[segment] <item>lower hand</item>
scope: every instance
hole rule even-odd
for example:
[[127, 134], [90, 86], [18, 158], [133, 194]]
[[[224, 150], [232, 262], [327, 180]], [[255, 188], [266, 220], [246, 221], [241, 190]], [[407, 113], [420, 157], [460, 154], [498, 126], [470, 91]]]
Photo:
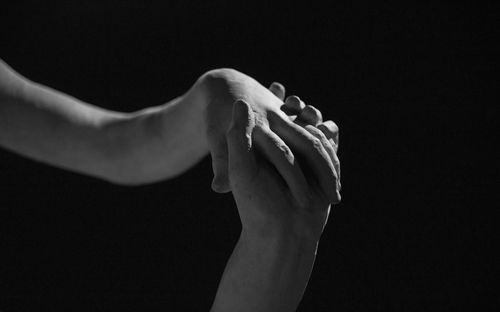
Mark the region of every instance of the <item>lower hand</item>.
[[331, 203], [338, 203], [340, 199], [337, 171], [332, 160], [332, 154], [336, 158], [335, 149], [327, 137], [316, 128], [310, 125], [308, 130], [294, 125], [290, 121], [272, 129], [260, 120], [248, 104], [243, 101], [236, 101], [234, 105], [232, 123], [226, 135], [229, 155], [229, 174], [231, 187], [238, 209], [244, 231], [261, 235], [277, 231], [295, 234], [308, 240], [318, 241], [328, 218]]

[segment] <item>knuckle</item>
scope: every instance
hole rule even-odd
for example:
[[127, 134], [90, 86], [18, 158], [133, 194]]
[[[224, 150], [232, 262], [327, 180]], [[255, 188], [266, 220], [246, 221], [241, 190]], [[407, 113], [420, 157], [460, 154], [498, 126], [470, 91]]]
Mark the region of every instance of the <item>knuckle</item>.
[[310, 139], [310, 143], [312, 148], [316, 150], [321, 150], [323, 146], [322, 145], [322, 144], [321, 140], [316, 137], [314, 137]]
[[323, 132], [328, 139], [331, 139], [337, 136], [338, 136], [339, 130], [338, 126], [334, 123], [332, 121], [328, 121], [318, 125], [317, 128]]
[[340, 162], [338, 158], [336, 156], [333, 160], [333, 162], [334, 166], [340, 170]]
[[326, 136], [325, 136], [323, 132], [314, 126], [310, 125], [306, 125], [305, 127], [314, 137], [318, 139], [323, 143], [327, 142], [328, 140]]
[[324, 142], [327, 142], [328, 140], [325, 134], [320, 130], [318, 128], [314, 127], [314, 130], [313, 130], [315, 134], [316, 134], [318, 138]]

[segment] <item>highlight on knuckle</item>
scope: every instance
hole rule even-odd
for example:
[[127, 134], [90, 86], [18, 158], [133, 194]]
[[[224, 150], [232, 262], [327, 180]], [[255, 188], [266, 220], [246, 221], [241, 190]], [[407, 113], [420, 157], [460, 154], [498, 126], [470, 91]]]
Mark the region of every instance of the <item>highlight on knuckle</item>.
[[318, 139], [319, 138], [322, 142], [326, 142], [328, 140], [324, 133], [320, 130], [315, 127], [314, 128], [313, 130], [314, 132]]
[[321, 140], [316, 137], [314, 137], [310, 139], [310, 143], [312, 148], [319, 151], [323, 148]]

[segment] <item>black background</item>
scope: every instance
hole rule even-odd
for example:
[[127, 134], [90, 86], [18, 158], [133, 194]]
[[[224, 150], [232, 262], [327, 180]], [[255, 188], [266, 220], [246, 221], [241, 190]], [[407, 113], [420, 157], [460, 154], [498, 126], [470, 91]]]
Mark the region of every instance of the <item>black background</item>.
[[[493, 180], [498, 184], [497, 156], [493, 142], [497, 98], [490, 95], [498, 89], [498, 80], [490, 79], [498, 68], [497, 29], [498, 9], [486, 6], [480, 9], [459, 4], [447, 5], [425, 4], [409, 7], [390, 5], [266, 5], [251, 3], [235, 5], [220, 1], [104, 1], [100, 2], [40, 1], [31, 3], [19, 1], [3, 7], [0, 12], [0, 57], [23, 75], [95, 105], [121, 111], [132, 111], [165, 102], [185, 92], [204, 71], [229, 66], [248, 74], [267, 86], [274, 80], [283, 83], [289, 92], [322, 110], [324, 116], [337, 122], [340, 128], [343, 203], [334, 207], [321, 241], [314, 270], [299, 311], [430, 311], [459, 310], [499, 303], [495, 287], [498, 259], [493, 256], [499, 237], [495, 230], [499, 210], [490, 202]], [[209, 156], [182, 177], [156, 184], [132, 188], [119, 186], [47, 166], [0, 149], [0, 309], [6, 311], [80, 309], [91, 311], [128, 310], [165, 310], [175, 305], [179, 311], [209, 311], [222, 271], [239, 235], [240, 223], [231, 195], [214, 194], [210, 188], [212, 173]]]

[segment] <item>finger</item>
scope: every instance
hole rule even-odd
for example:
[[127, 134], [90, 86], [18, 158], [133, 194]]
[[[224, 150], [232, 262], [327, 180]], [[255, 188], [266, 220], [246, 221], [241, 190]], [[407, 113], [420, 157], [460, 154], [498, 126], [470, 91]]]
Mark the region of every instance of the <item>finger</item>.
[[282, 108], [288, 115], [299, 115], [301, 111], [305, 108], [305, 106], [304, 102], [302, 102], [298, 96], [293, 95], [286, 98], [284, 105]]
[[330, 140], [326, 137], [322, 131], [311, 125], [307, 125], [305, 128], [306, 130], [321, 141], [333, 164], [336, 172], [336, 191], [335, 189], [337, 199], [336, 203], [340, 202], [340, 187], [341, 189], [340, 182], [340, 162], [333, 146]]
[[258, 169], [252, 148], [252, 131], [255, 125], [254, 114], [249, 105], [242, 100], [237, 100], [233, 106], [232, 122], [226, 134], [228, 149], [229, 162], [228, 163], [230, 180], [229, 180], [231, 185], [237, 184], [244, 180], [248, 181], [254, 177], [258, 171]]
[[309, 190], [309, 186], [303, 173], [291, 150], [279, 136], [267, 128], [261, 127], [256, 127], [253, 134], [255, 142], [262, 153], [275, 167], [286, 183], [292, 195], [302, 207], [306, 207], [310, 197]]
[[316, 126], [323, 121], [322, 115], [320, 111], [313, 106], [311, 105], [306, 105], [304, 109], [300, 112], [299, 117], [301, 119], [311, 125]]
[[294, 153], [303, 169], [309, 168], [312, 172], [304, 171], [305, 177], [316, 181], [322, 191], [330, 201], [335, 201], [337, 196], [334, 191], [336, 188], [336, 175], [335, 168], [328, 154], [320, 140], [298, 125], [285, 119], [281, 119], [273, 123], [271, 129], [284, 140]]
[[328, 139], [333, 141], [336, 152], [338, 151], [339, 141], [339, 129], [335, 122], [334, 122], [330, 120], [324, 122], [317, 125], [317, 128], [321, 130], [325, 135]]
[[282, 101], [284, 100], [285, 96], [285, 87], [281, 84], [277, 82], [274, 82], [270, 85], [269, 89], [272, 93]]
[[212, 167], [214, 175], [212, 182], [211, 187], [214, 192], [221, 193], [225, 193], [230, 192], [230, 188], [228, 174], [228, 152], [226, 139], [223, 136], [222, 138], [218, 138], [216, 142], [212, 142], [211, 147]]

